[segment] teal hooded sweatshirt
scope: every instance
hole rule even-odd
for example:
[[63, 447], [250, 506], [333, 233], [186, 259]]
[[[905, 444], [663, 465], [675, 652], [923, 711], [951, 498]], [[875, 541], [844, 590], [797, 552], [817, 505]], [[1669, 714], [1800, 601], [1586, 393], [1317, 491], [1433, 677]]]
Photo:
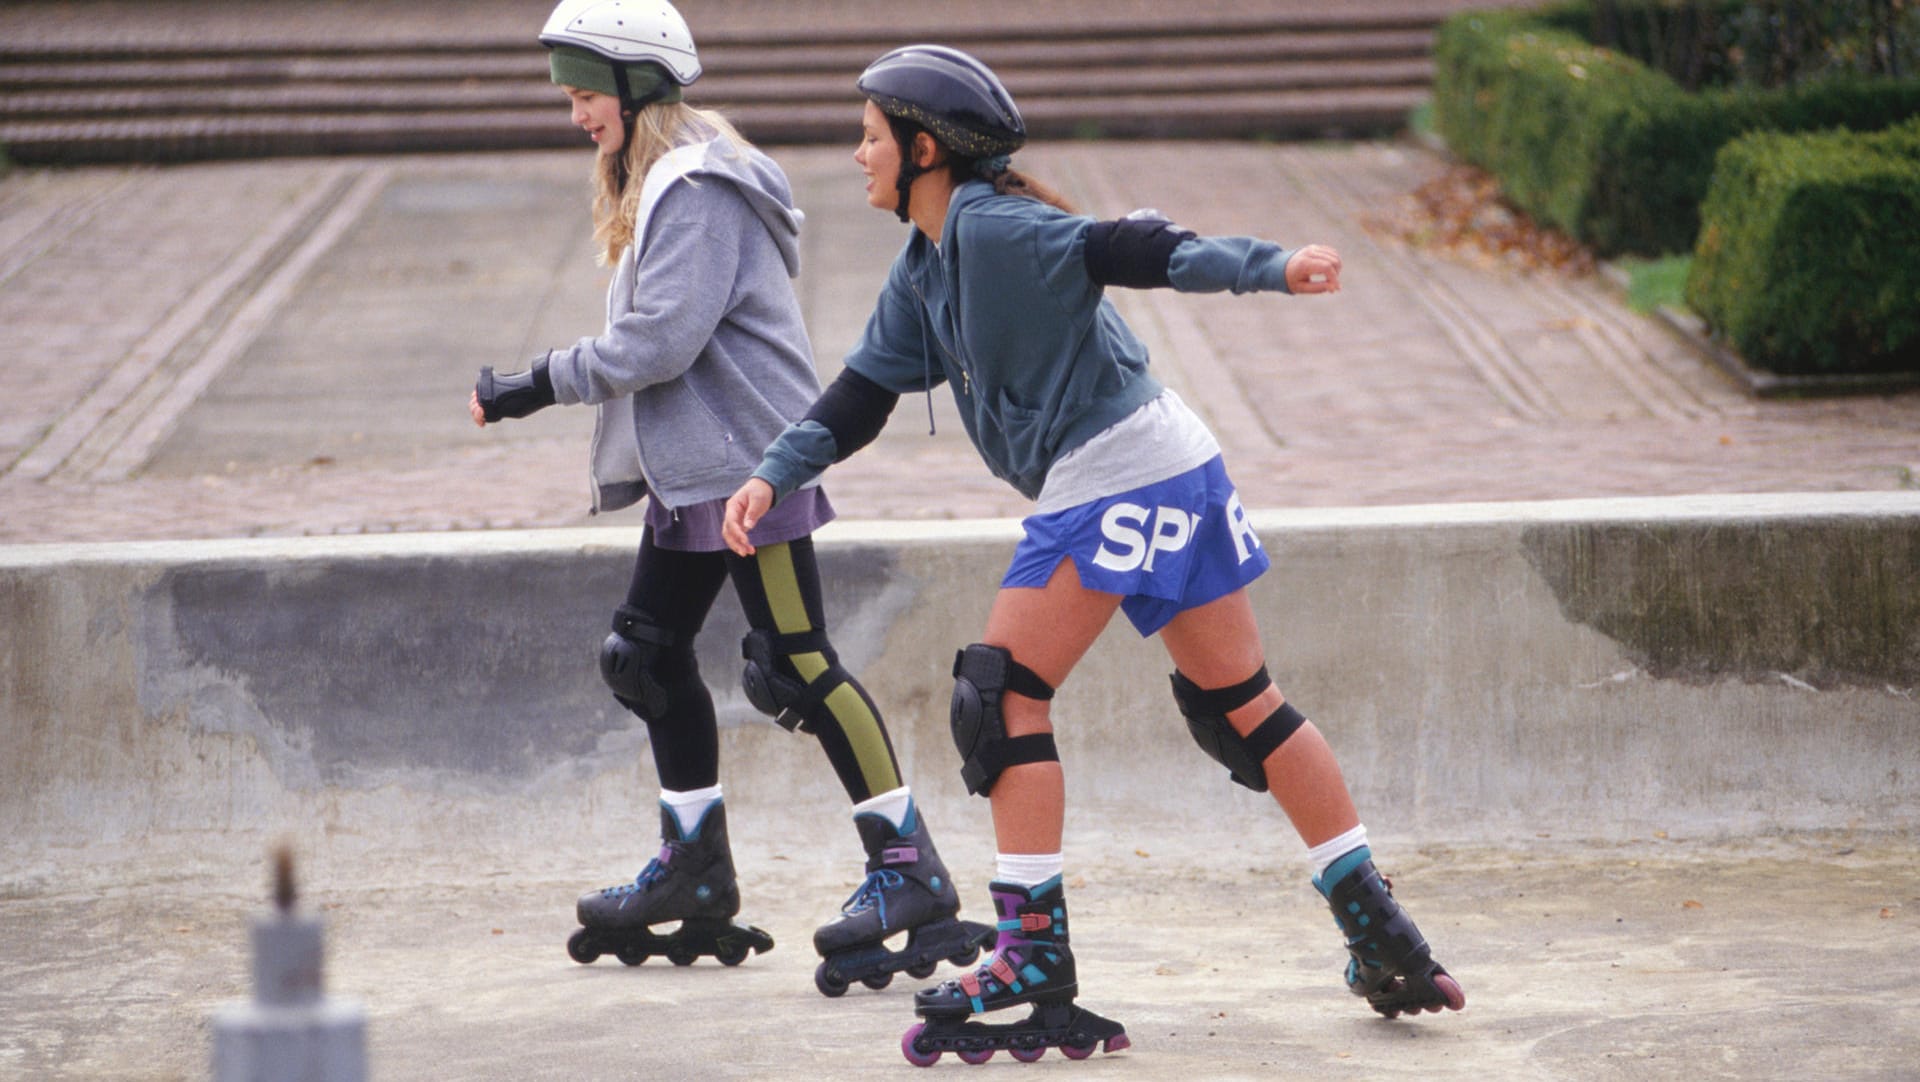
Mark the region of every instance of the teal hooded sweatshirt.
[[[952, 195], [939, 246], [916, 229], [897, 257], [860, 341], [845, 359], [846, 366], [896, 395], [949, 384], [967, 433], [991, 471], [1030, 499], [1037, 498], [1053, 462], [1162, 393], [1162, 385], [1149, 373], [1147, 349], [1122, 320], [1086, 267], [1084, 246], [1096, 219], [1070, 214], [1031, 198], [1000, 195], [985, 181], [961, 185]], [[1174, 248], [1168, 270], [1171, 287], [1184, 292], [1286, 291], [1285, 266], [1292, 251], [1254, 237], [1191, 238]], [[809, 419], [789, 426], [770, 447], [755, 474], [770, 483], [778, 499], [816, 477], [838, 457], [832, 433]]]

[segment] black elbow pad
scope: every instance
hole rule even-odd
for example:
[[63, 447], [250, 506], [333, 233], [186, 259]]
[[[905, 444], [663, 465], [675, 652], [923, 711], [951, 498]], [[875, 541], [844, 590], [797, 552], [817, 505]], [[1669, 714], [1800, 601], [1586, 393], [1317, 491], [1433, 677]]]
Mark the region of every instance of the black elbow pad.
[[1114, 285], [1131, 288], [1169, 287], [1169, 265], [1174, 248], [1196, 235], [1162, 218], [1127, 218], [1118, 220], [1096, 222], [1088, 231], [1084, 251], [1085, 264], [1090, 278], [1100, 286]]
[[843, 460], [878, 437], [898, 399], [898, 395], [849, 368], [844, 368], [809, 410], [805, 418], [824, 426], [833, 435], [836, 451], [835, 463]]

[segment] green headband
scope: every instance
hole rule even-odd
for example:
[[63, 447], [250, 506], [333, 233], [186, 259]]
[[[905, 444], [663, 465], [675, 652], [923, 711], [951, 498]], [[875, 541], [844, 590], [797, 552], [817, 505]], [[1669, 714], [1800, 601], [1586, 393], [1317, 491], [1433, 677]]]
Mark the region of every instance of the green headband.
[[[587, 50], [565, 45], [556, 45], [549, 50], [552, 83], [613, 96], [619, 95], [613, 62]], [[623, 65], [632, 99], [639, 102], [659, 101], [676, 102], [683, 100], [679, 85], [669, 85], [661, 92], [662, 85], [670, 83], [665, 73], [658, 65], [648, 62]]]

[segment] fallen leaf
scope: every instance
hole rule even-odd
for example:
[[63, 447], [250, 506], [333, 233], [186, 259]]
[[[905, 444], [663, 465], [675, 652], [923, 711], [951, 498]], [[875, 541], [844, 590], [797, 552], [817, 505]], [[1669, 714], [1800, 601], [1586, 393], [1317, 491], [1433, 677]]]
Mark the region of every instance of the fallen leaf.
[[1386, 210], [1366, 216], [1362, 223], [1367, 229], [1423, 250], [1432, 250], [1470, 263], [1495, 263], [1526, 272], [1551, 271], [1578, 277], [1591, 273], [1596, 263], [1591, 251], [1566, 234], [1541, 226], [1504, 199], [1497, 177], [1473, 167], [1460, 165], [1445, 170], [1387, 206]]
[[1699, 910], [1704, 908], [1703, 903], [1690, 899], [1683, 902], [1682, 908], [1690, 910]]

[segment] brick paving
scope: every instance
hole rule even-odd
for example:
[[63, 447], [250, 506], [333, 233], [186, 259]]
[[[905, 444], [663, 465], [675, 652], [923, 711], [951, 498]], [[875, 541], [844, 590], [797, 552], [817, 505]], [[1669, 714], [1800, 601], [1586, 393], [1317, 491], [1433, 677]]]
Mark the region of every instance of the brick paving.
[[[597, 330], [603, 278], [586, 251], [585, 150], [15, 171], [0, 182], [0, 349], [12, 361], [6, 409], [0, 411], [0, 544], [584, 525], [587, 410], [557, 410], [481, 432], [464, 419], [464, 399], [478, 365], [519, 368], [533, 352]], [[1414, 142], [1303, 144], [1063, 142], [1031, 146], [1021, 160], [1096, 215], [1154, 205], [1194, 229], [1336, 244], [1346, 257], [1345, 290], [1329, 298], [1115, 295], [1122, 311], [1153, 347], [1155, 370], [1211, 420], [1248, 506], [1278, 508], [1722, 493], [1914, 489], [1920, 469], [1920, 393], [1800, 400], [1756, 400], [1685, 341], [1625, 306], [1599, 278], [1509, 272], [1410, 249], [1365, 225], [1445, 164]], [[779, 149], [809, 218], [801, 290], [824, 378], [853, 338], [902, 234], [897, 223], [864, 207], [849, 147]], [[937, 435], [927, 436], [927, 400], [906, 398], [879, 444], [828, 475], [843, 517], [930, 519], [1020, 515], [1026, 505], [980, 467], [941, 393], [932, 402]], [[134, 8], [73, 4], [56, 28], [80, 13]], [[18, 23], [20, 6], [0, 12], [0, 37]], [[480, 4], [494, 18], [527, 5]], [[871, 14], [900, 7], [822, 4]], [[762, 8], [714, 4], [741, 17]]]

